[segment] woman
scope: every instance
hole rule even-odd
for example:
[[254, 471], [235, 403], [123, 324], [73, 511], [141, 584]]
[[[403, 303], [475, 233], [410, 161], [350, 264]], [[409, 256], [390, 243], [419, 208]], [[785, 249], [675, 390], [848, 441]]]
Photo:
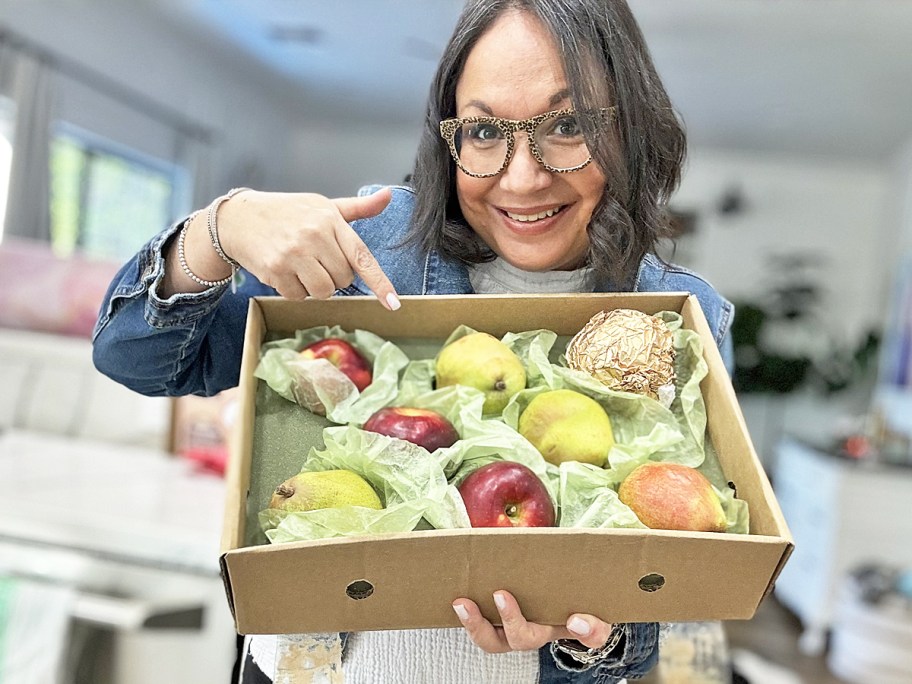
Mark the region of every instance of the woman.
[[[278, 293], [290, 299], [372, 293], [392, 312], [401, 307], [397, 294], [463, 294], [501, 292], [691, 291], [700, 299], [718, 344], [726, 340], [732, 307], [698, 276], [662, 263], [653, 252], [664, 232], [663, 205], [678, 183], [685, 140], [632, 15], [623, 0], [469, 0], [444, 53], [434, 82], [411, 188], [385, 188], [353, 198], [331, 200], [317, 195], [241, 192], [224, 198], [159, 235], [120, 271], [110, 289], [95, 332], [95, 362], [101, 371], [138, 391], [150, 394], [214, 393], [237, 384], [248, 296]], [[614, 682], [646, 673], [656, 662], [658, 629], [654, 623], [611, 625], [590, 614], [570, 615], [564, 627], [527, 623], [518, 604], [508, 592], [494, 594], [504, 627], [493, 627], [468, 597], [452, 603], [465, 630], [423, 630], [353, 634], [346, 641], [344, 667], [347, 682]], [[243, 681], [270, 681], [275, 655], [268, 637], [254, 637]], [[245, 279], [236, 293], [227, 289], [234, 262], [244, 268]]]

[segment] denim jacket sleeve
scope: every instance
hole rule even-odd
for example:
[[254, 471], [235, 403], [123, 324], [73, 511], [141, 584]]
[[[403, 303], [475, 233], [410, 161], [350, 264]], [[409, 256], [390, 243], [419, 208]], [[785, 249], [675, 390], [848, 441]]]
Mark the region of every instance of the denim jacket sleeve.
[[116, 381], [142, 394], [179, 396], [189, 394], [211, 395], [238, 384], [248, 300], [251, 296], [275, 293], [246, 272], [242, 272], [245, 281], [235, 294], [230, 292], [228, 285], [211, 288], [199, 293], [174, 295], [164, 300], [158, 294], [164, 274], [163, 248], [184, 224], [180, 221], [152, 239], [115, 276], [103, 301], [93, 335], [93, 359], [98, 370]]

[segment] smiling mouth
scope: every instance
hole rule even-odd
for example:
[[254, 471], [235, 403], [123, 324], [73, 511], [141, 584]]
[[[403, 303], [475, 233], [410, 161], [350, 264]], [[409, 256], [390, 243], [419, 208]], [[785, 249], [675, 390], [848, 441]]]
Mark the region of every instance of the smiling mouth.
[[557, 207], [536, 213], [530, 214], [522, 214], [505, 211], [503, 213], [512, 220], [525, 223], [530, 223], [549, 218], [564, 210], [567, 205], [562, 205]]

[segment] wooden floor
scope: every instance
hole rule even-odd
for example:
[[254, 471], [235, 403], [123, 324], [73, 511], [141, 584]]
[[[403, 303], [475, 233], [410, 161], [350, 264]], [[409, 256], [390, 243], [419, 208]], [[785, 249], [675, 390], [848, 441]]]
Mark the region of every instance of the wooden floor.
[[[726, 622], [724, 626], [730, 649], [743, 649], [752, 652], [767, 661], [788, 669], [801, 678], [802, 684], [850, 684], [830, 673], [826, 666], [825, 656], [813, 657], [803, 655], [798, 646], [798, 639], [801, 633], [801, 626], [795, 616], [772, 597], [765, 600], [752, 620]], [[647, 677], [637, 681], [641, 684], [673, 684], [662, 679], [657, 669]], [[769, 684], [763, 681], [749, 680], [749, 684]]]

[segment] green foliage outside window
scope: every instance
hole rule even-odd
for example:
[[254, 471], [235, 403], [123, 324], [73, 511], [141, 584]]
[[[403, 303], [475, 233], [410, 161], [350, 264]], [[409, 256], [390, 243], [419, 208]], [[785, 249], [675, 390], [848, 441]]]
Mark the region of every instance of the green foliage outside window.
[[80, 201], [80, 187], [86, 165], [84, 153], [76, 144], [68, 140], [58, 138], [53, 142], [51, 156], [51, 228], [52, 246], [57, 254], [63, 256], [71, 254], [76, 248], [79, 235]]
[[105, 149], [68, 135], [55, 137], [51, 151], [51, 240], [54, 251], [60, 256], [70, 255], [76, 250], [92, 257], [121, 260], [136, 252], [142, 245], [172, 221], [172, 196], [175, 191], [175, 173]]

